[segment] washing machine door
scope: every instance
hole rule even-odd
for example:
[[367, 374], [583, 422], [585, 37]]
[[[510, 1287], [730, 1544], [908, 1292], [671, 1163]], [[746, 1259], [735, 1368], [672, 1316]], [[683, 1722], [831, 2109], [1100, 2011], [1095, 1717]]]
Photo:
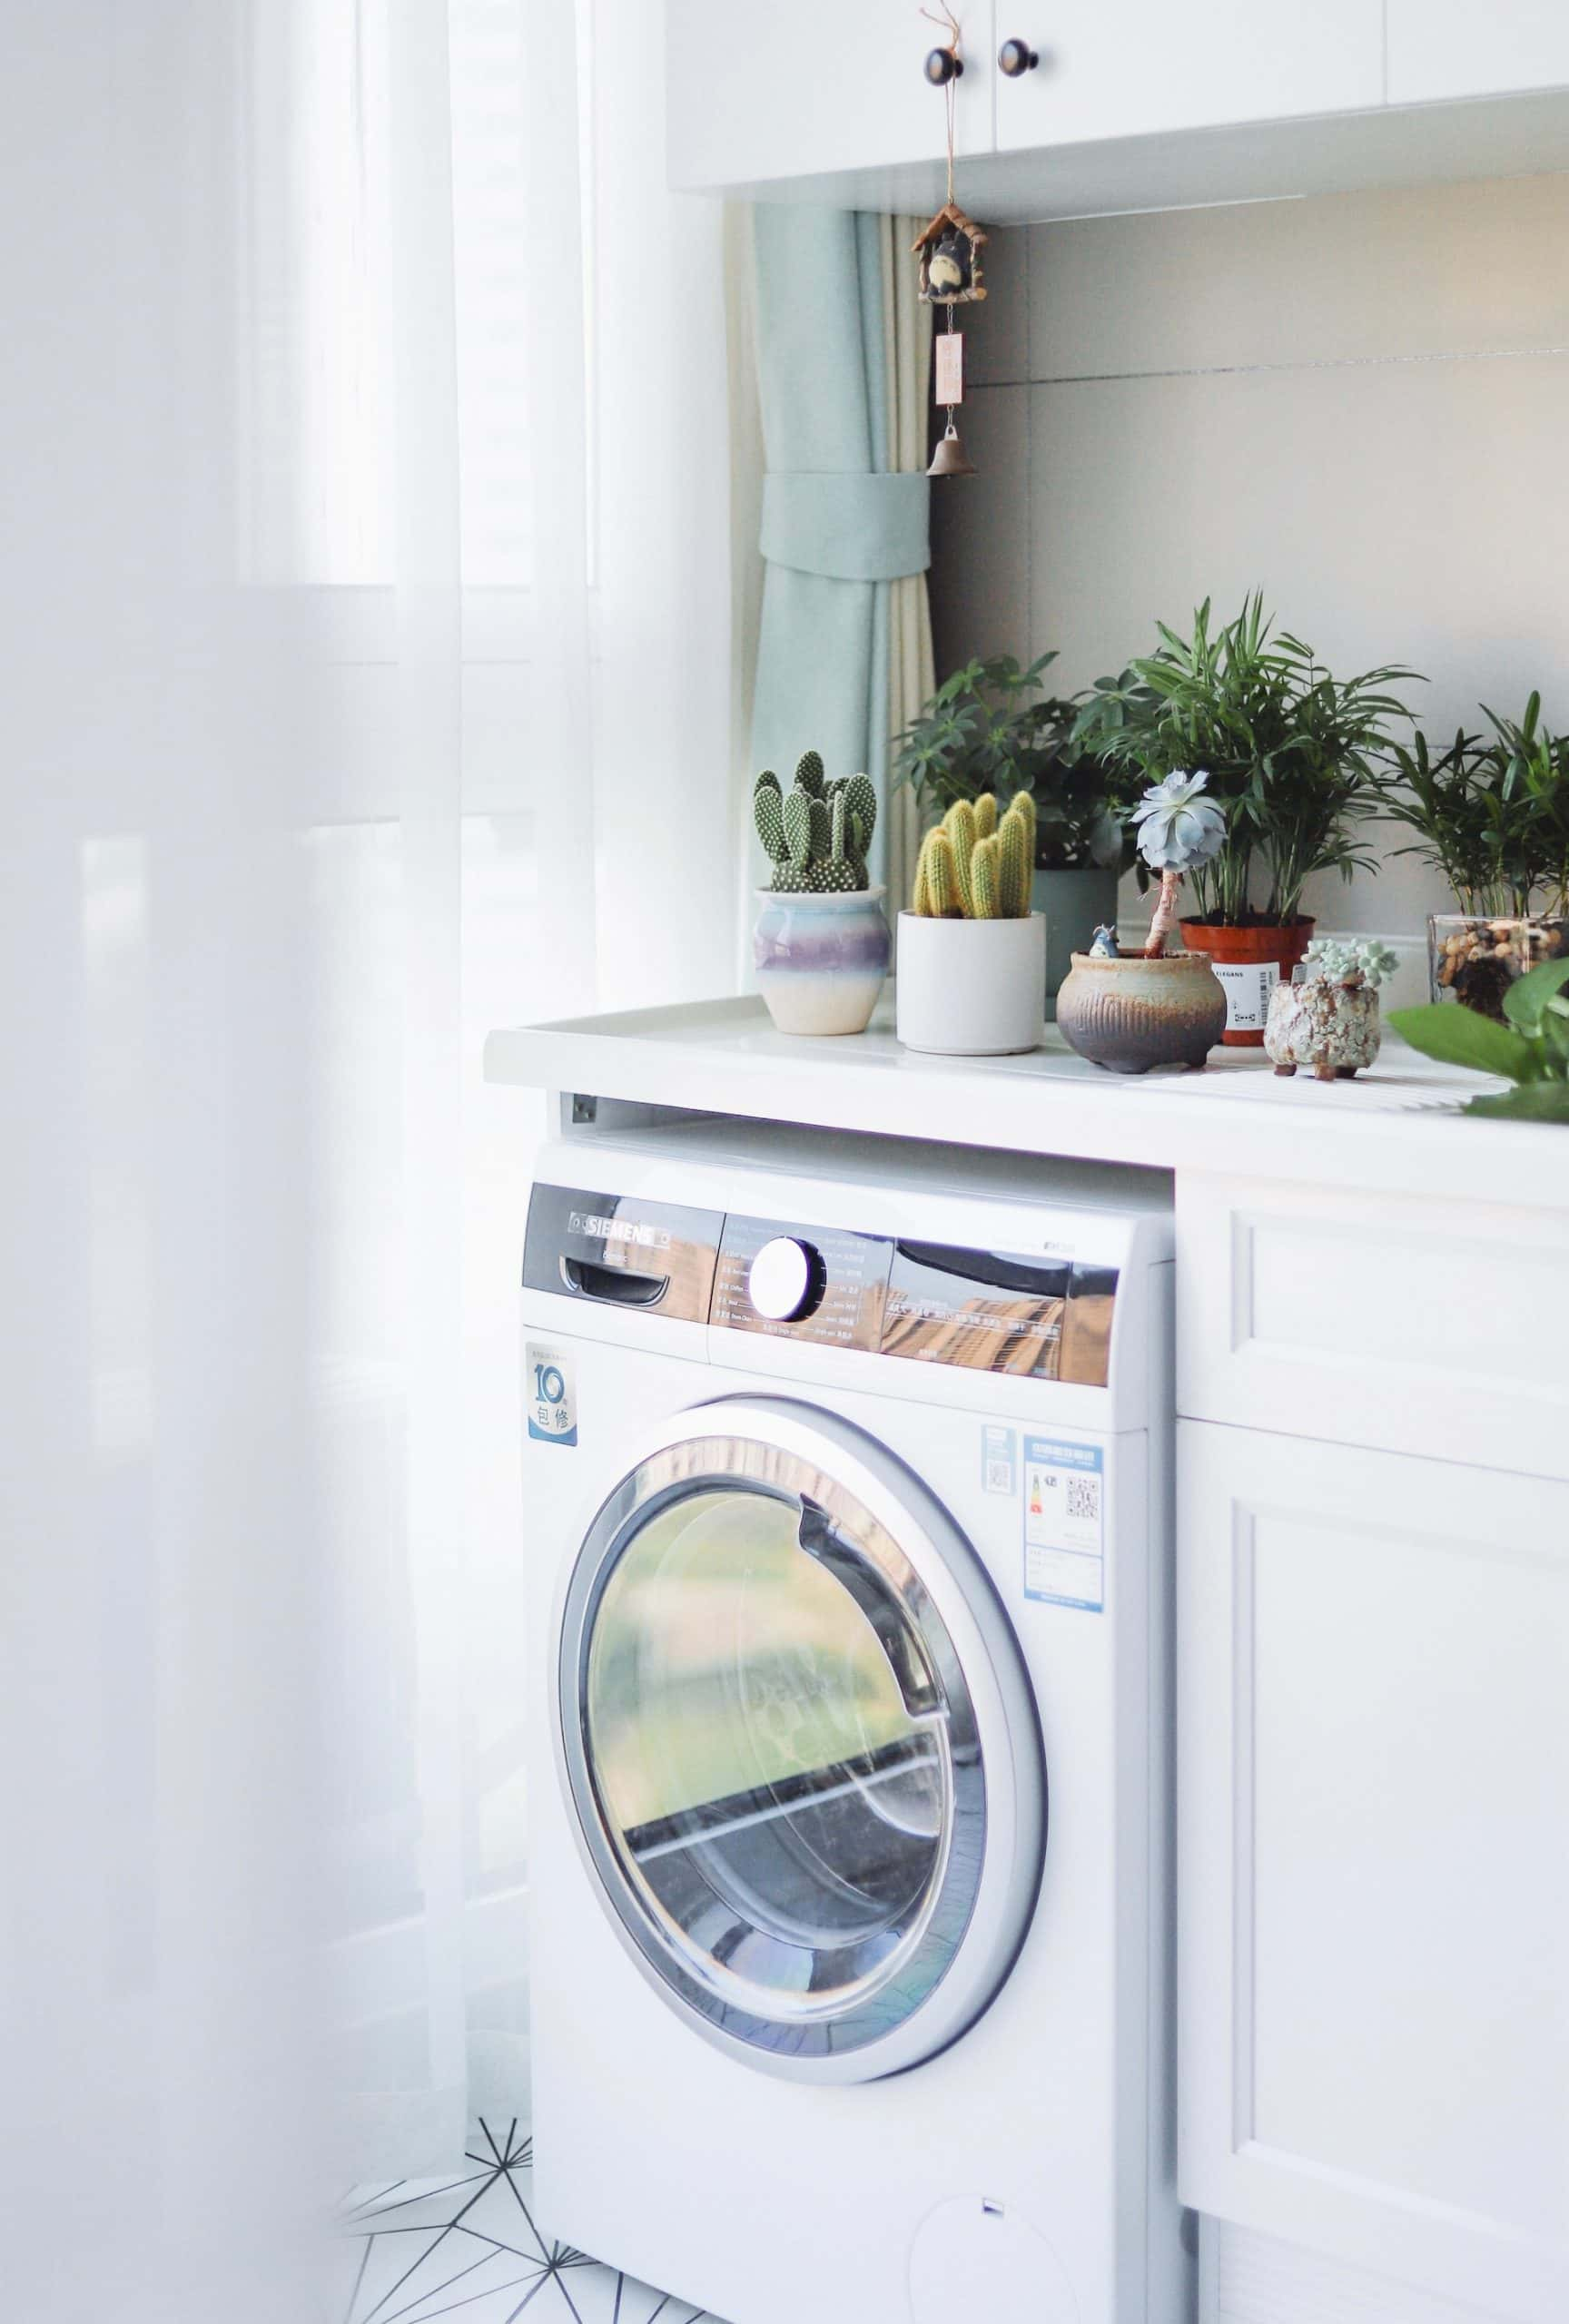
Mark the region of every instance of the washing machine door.
[[861, 2081], [904, 2069], [944, 2048], [973, 2022], [1005, 1981], [1035, 1906], [1046, 1840], [1046, 1773], [1033, 1694], [1016, 1639], [980, 1560], [942, 1503], [884, 1448], [838, 1417], [784, 1399], [735, 1396], [681, 1414], [641, 1452], [592, 1521], [567, 1583], [558, 1631], [558, 1741], [586, 1856], [619, 1934], [667, 2000], [706, 2036], [760, 2069], [812, 2080]]

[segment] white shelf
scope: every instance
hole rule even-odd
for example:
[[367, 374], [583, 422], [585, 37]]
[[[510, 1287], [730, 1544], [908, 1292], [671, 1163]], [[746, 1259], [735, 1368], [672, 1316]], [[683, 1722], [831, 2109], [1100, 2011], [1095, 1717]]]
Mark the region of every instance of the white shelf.
[[1459, 1117], [1465, 1097], [1490, 1085], [1483, 1077], [1430, 1063], [1388, 1035], [1377, 1066], [1350, 1083], [1275, 1077], [1261, 1051], [1217, 1049], [1204, 1072], [1159, 1071], [1135, 1078], [1110, 1075], [1072, 1055], [1051, 1028], [1036, 1052], [996, 1059], [925, 1058], [903, 1049], [893, 1038], [892, 1001], [886, 996], [866, 1035], [814, 1040], [776, 1033], [760, 1000], [730, 999], [494, 1031], [485, 1046], [488, 1079], [666, 1107], [1010, 1150], [1556, 1208], [1569, 1207], [1569, 1133], [1546, 1126], [1485, 1123]]

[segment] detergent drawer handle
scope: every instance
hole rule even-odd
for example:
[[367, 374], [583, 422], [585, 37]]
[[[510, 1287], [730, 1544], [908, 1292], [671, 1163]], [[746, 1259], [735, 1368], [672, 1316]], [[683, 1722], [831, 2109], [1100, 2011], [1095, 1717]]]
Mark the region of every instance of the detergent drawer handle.
[[603, 1303], [631, 1306], [654, 1306], [663, 1299], [670, 1286], [669, 1275], [655, 1276], [602, 1265], [562, 1256], [559, 1271], [569, 1290], [578, 1296]]

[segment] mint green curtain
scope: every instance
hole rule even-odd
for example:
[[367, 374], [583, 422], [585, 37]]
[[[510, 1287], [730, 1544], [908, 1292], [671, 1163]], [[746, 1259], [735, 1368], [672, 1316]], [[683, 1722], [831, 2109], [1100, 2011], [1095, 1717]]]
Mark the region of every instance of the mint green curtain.
[[[766, 462], [761, 544], [766, 562], [753, 716], [753, 765], [774, 767], [786, 783], [802, 751], [816, 747], [832, 774], [868, 772], [886, 809], [888, 783], [890, 591], [895, 581], [929, 566], [928, 481], [923, 474], [891, 473], [884, 222], [873, 214], [762, 204], [755, 212], [759, 389]], [[888, 815], [882, 813], [871, 868], [873, 881], [885, 878]]]

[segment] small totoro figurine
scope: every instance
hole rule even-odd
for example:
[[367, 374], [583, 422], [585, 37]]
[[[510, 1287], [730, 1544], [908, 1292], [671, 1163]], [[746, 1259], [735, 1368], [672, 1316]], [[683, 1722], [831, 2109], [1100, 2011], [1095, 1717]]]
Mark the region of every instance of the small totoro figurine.
[[1112, 926], [1101, 924], [1096, 927], [1089, 949], [1089, 956], [1092, 958], [1115, 960], [1120, 957], [1116, 933]]

